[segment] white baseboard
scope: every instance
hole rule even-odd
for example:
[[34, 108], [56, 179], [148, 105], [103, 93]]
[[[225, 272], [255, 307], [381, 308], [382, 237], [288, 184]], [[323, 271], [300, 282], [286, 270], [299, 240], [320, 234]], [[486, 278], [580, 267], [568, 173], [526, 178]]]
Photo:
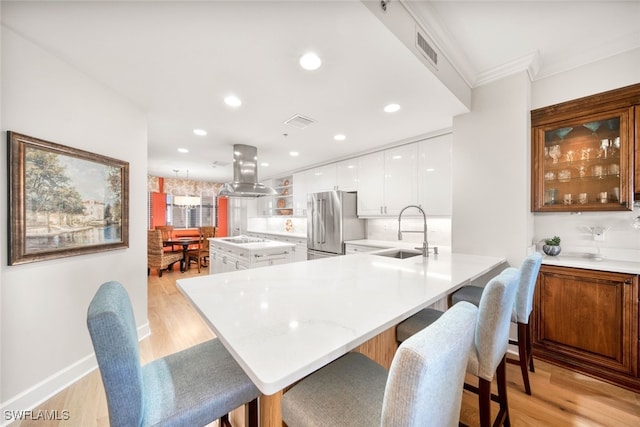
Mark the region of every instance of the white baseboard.
[[[60, 371], [5, 402], [0, 405], [1, 410], [1, 414], [0, 426], [6, 426], [16, 421], [19, 421], [20, 417], [29, 416], [35, 417], [35, 414], [30, 415], [27, 413], [37, 407], [58, 393], [76, 382], [97, 368], [97, 361], [93, 353]], [[148, 321], [137, 329], [138, 339], [141, 340], [149, 336], [151, 332]], [[44, 415], [57, 417], [64, 416], [63, 411], [66, 408], [58, 408], [58, 413]]]

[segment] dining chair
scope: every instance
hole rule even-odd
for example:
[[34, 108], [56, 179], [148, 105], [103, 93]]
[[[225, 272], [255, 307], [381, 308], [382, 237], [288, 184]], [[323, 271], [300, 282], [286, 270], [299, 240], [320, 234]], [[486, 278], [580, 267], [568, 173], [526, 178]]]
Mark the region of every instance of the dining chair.
[[231, 410], [249, 403], [249, 426], [257, 426], [257, 398], [260, 393], [238, 364], [217, 339], [213, 339], [141, 366], [135, 320], [130, 300], [126, 291], [119, 282], [112, 281], [102, 284], [90, 303], [87, 315], [87, 323], [106, 393], [110, 426], [204, 426], [220, 418], [222, 425], [229, 425], [227, 415]]
[[[533, 306], [533, 300], [536, 283], [542, 260], [542, 254], [535, 252], [523, 260], [520, 269], [521, 273], [513, 311], [511, 317], [511, 322], [517, 324], [517, 340], [510, 339], [509, 343], [518, 346], [518, 359], [508, 358], [506, 362], [520, 365], [526, 395], [532, 395], [531, 390], [528, 371], [535, 372], [532, 354], [531, 328], [529, 321]], [[476, 286], [466, 286], [452, 294], [451, 299], [452, 304], [462, 301], [466, 301], [478, 306], [484, 288]]]
[[[520, 275], [520, 271], [510, 266], [488, 282], [478, 305], [478, 319], [475, 331], [475, 345], [470, 353], [466, 372], [478, 377], [478, 387], [465, 382], [464, 389], [478, 394], [479, 404], [480, 427], [487, 427], [492, 425], [490, 404], [492, 400], [498, 402], [500, 407], [493, 424], [495, 426], [501, 425], [510, 426], [510, 421], [508, 409], [506, 379], [506, 354], [508, 346], [509, 332], [509, 326]], [[445, 312], [433, 309], [427, 308], [417, 314], [400, 323], [397, 327], [396, 339], [406, 336], [411, 336], [423, 330], [443, 316]], [[497, 380], [497, 395], [491, 394], [491, 384], [495, 376]], [[447, 312], [455, 308], [459, 304], [454, 304]], [[461, 302], [468, 306], [468, 302]]]
[[216, 233], [216, 227], [212, 226], [204, 226], [199, 228], [200, 243], [198, 244], [196, 248], [188, 250], [186, 253], [187, 268], [190, 268], [191, 262], [195, 261], [197, 264], [199, 274], [200, 272], [201, 265], [206, 267], [209, 256], [209, 243], [208, 238], [214, 238]]
[[162, 277], [162, 272], [166, 269], [170, 272], [174, 263], [182, 261], [184, 256], [182, 251], [176, 252], [165, 252], [163, 244], [163, 239], [160, 230], [154, 229], [156, 230], [148, 230], [147, 244], [148, 256], [148, 276], [150, 273], [151, 267], [157, 269], [159, 277]]
[[[162, 232], [162, 238], [163, 242], [164, 242], [173, 238], [173, 235], [174, 227], [165, 225], [166, 226], [158, 226], [154, 227]], [[170, 250], [172, 251], [176, 251], [181, 250], [181, 249], [178, 244], [178, 248], [176, 250], [176, 245], [170, 245], [165, 245], [171, 248]]]
[[457, 426], [460, 414], [464, 378], [468, 357], [472, 347], [478, 309], [471, 304], [456, 306], [427, 328], [404, 342], [396, 352], [389, 371], [369, 358], [357, 352], [351, 352], [315, 372], [286, 391], [282, 399], [282, 418], [288, 427], [348, 427], [352, 426], [365, 427], [375, 426], [392, 427]]

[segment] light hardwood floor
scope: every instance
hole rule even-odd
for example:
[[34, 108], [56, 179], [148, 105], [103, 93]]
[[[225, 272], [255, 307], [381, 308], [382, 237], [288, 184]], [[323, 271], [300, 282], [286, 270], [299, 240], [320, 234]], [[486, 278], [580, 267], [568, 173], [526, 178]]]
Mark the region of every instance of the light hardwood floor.
[[[536, 372], [530, 375], [533, 396], [528, 396], [524, 393], [519, 368], [515, 365], [507, 364], [508, 396], [512, 427], [537, 426], [608, 426], [612, 427], [631, 426], [640, 426], [640, 394], [636, 393], [536, 360]], [[166, 273], [160, 279], [153, 271], [148, 281], [148, 314], [152, 335], [140, 342], [141, 358], [144, 363], [188, 347], [213, 337], [212, 333], [200, 317], [175, 286], [175, 279], [198, 275], [196, 268], [184, 273], [177, 271]], [[34, 410], [59, 411], [68, 411], [69, 419], [58, 421], [32, 421], [14, 422], [12, 426], [54, 427], [63, 426], [83, 427], [108, 426], [108, 416], [105, 397], [99, 372], [96, 370], [50, 399]], [[464, 391], [461, 421], [470, 426], [477, 426], [477, 396]], [[234, 411], [231, 417], [234, 426], [242, 425], [242, 411]], [[206, 274], [205, 268], [201, 274]]]

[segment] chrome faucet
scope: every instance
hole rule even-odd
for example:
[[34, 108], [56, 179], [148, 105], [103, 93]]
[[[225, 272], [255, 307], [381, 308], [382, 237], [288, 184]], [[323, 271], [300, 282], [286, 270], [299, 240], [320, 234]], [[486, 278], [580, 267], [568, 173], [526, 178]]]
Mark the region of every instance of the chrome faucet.
[[[412, 207], [418, 209], [422, 213], [424, 222], [423, 229], [423, 235], [424, 235], [422, 248], [416, 246], [416, 249], [422, 249], [422, 257], [428, 257], [429, 251], [428, 243], [427, 238], [427, 227], [426, 214], [423, 209], [419, 206], [415, 205], [408, 205], [401, 210], [398, 217], [398, 240], [402, 240], [402, 235], [403, 231], [401, 228], [401, 221], [403, 212], [407, 209]], [[404, 230], [404, 232], [410, 232], [419, 233], [419, 230]], [[437, 253], [437, 248], [434, 248], [434, 253], [438, 254]]]

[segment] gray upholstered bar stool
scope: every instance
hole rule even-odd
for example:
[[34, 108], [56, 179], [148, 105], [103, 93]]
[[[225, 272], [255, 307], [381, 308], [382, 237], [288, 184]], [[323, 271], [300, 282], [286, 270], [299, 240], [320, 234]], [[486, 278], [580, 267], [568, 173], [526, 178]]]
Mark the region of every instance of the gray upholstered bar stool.
[[478, 309], [469, 303], [456, 305], [428, 328], [413, 336], [402, 344], [395, 355], [389, 371], [360, 353], [352, 352], [322, 368], [301, 381], [284, 394], [282, 401], [282, 416], [288, 427], [369, 427], [374, 426], [391, 427], [458, 426], [461, 404], [463, 385], [468, 356], [472, 348]]
[[[532, 356], [531, 330], [529, 321], [533, 305], [533, 299], [538, 273], [540, 269], [542, 258], [541, 253], [535, 252], [524, 260], [520, 268], [521, 274], [516, 295], [516, 300], [511, 318], [511, 322], [517, 324], [517, 340], [509, 340], [509, 343], [518, 346], [518, 360], [508, 358], [507, 362], [519, 365], [521, 370], [526, 394], [531, 395], [531, 390], [528, 371], [535, 372], [534, 364]], [[466, 301], [478, 306], [484, 288], [475, 286], [466, 286], [451, 295], [451, 300], [452, 304], [462, 301]]]
[[216, 338], [141, 366], [134, 315], [126, 290], [117, 282], [107, 282], [100, 287], [88, 308], [87, 323], [98, 362], [107, 398], [110, 426], [203, 426], [221, 418], [221, 425], [229, 425], [227, 413], [249, 402], [249, 426], [257, 426], [257, 398], [260, 393], [238, 364]]
[[[479, 304], [478, 320], [475, 332], [475, 345], [470, 354], [467, 368], [467, 372], [478, 377], [478, 387], [465, 383], [464, 388], [477, 394], [479, 401], [480, 427], [486, 427], [492, 425], [490, 403], [492, 399], [500, 404], [500, 408], [493, 425], [510, 425], [507, 397], [506, 376], [506, 353], [508, 345], [510, 318], [515, 298], [520, 273], [518, 269], [509, 267], [488, 282]], [[406, 336], [410, 336], [429, 326], [427, 322], [445, 315], [442, 311], [427, 308], [399, 324], [396, 330], [396, 336], [399, 342]], [[498, 395], [491, 394], [491, 384], [494, 377], [497, 377]], [[454, 309], [457, 304], [446, 311]]]

